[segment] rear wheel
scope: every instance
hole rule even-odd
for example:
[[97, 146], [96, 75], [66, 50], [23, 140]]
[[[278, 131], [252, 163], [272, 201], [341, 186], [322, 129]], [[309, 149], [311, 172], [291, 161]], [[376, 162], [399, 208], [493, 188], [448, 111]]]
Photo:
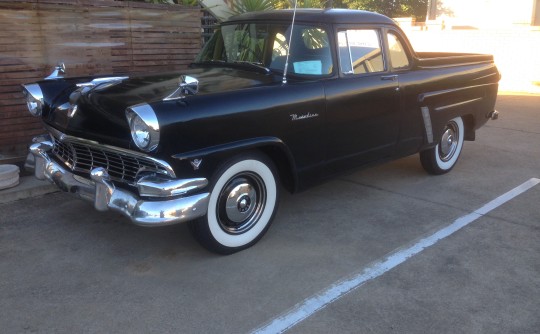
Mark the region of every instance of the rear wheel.
[[276, 170], [272, 161], [262, 154], [252, 153], [234, 158], [223, 165], [217, 173], [213, 182], [206, 216], [196, 221], [190, 223], [191, 230], [194, 236], [203, 246], [212, 251], [222, 254], [230, 254], [252, 246], [261, 238], [268, 229], [276, 212], [279, 194]]
[[420, 158], [422, 166], [428, 173], [436, 175], [447, 173], [454, 167], [458, 160], [463, 146], [464, 134], [464, 125], [461, 117], [456, 117], [447, 123], [439, 142], [435, 147], [420, 152]]

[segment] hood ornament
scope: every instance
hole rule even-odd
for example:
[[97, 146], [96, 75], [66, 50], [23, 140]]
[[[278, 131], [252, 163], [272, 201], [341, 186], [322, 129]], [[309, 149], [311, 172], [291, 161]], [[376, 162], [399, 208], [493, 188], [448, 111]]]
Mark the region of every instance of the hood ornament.
[[43, 79], [48, 80], [52, 80], [56, 79], [63, 78], [66, 74], [65, 64], [62, 62], [58, 62], [58, 63], [51, 74]]
[[80, 88], [83, 94], [87, 94], [91, 91], [98, 91], [103, 90], [115, 85], [120, 84], [124, 80], [128, 79], [130, 77], [125, 76], [121, 77], [108, 77], [96, 78], [89, 82], [85, 82], [76, 84], [76, 86]]
[[124, 77], [110, 77], [96, 78], [89, 82], [85, 82], [76, 84], [78, 88], [71, 93], [69, 97], [69, 102], [67, 108], [63, 105], [58, 108], [62, 107], [67, 110], [67, 115], [69, 118], [73, 118], [77, 111], [78, 107], [77, 103], [82, 95], [86, 95], [93, 91], [98, 91], [103, 90], [120, 83], [124, 80], [130, 78], [126, 76]]
[[172, 93], [164, 98], [163, 97], [163, 101], [175, 100], [184, 98], [188, 95], [194, 95], [198, 93], [199, 87], [199, 81], [191, 76], [181, 75], [180, 80], [178, 88]]

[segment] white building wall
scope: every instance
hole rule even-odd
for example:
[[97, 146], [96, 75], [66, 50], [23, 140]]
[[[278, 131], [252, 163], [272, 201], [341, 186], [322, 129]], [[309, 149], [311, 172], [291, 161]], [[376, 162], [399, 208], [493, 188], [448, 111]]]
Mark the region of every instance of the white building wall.
[[446, 27], [471, 27], [475, 28], [494, 27], [500, 27], [506, 25], [519, 25], [528, 26], [532, 24], [535, 11], [539, 1], [537, 0], [515, 0], [511, 1], [503, 0], [431, 0], [428, 9], [428, 18], [433, 19], [435, 13], [435, 22], [440, 22], [444, 21]]

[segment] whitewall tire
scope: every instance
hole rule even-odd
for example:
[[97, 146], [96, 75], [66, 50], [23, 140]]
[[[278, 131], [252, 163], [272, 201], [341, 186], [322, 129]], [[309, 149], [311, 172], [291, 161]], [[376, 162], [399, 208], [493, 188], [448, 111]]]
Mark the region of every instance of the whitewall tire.
[[446, 173], [450, 171], [454, 167], [458, 160], [463, 146], [465, 128], [461, 117], [456, 117], [448, 122], [445, 127], [438, 143], [435, 147], [420, 152], [420, 159], [423, 167], [428, 173], [438, 175]]
[[195, 237], [203, 246], [212, 251], [223, 254], [230, 254], [249, 247], [256, 243], [268, 229], [277, 210], [279, 191], [276, 170], [272, 161], [262, 154], [253, 153], [237, 157], [224, 164], [217, 173], [212, 183], [207, 214], [202, 219], [190, 223], [191, 230]]

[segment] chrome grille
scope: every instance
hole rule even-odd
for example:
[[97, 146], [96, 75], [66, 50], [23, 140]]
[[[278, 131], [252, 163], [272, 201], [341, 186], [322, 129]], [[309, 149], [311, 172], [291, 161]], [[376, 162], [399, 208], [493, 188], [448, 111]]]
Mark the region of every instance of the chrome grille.
[[123, 151], [88, 143], [66, 140], [61, 141], [53, 135], [54, 143], [52, 153], [62, 162], [73, 171], [85, 173], [89, 174], [92, 169], [99, 167], [105, 168], [112, 180], [123, 182], [130, 184], [135, 184], [138, 174], [142, 172], [156, 173], [168, 175], [172, 176], [170, 167], [160, 161], [147, 157], [140, 156]]

